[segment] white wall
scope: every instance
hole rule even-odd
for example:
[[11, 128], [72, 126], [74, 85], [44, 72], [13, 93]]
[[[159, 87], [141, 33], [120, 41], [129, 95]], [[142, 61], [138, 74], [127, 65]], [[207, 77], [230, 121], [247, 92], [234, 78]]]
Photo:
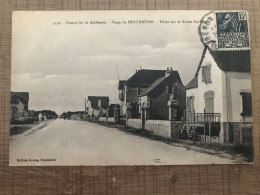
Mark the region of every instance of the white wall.
[[141, 103], [141, 107], [139, 106], [139, 113], [141, 113], [141, 108], [144, 104], [147, 106], [150, 106], [150, 100], [148, 96], [147, 95], [145, 96], [139, 97], [139, 102]]
[[145, 129], [153, 132], [153, 134], [161, 136], [167, 138], [171, 138], [171, 121], [157, 120], [147, 120], [145, 125]]
[[115, 121], [114, 117], [110, 117], [106, 120], [108, 121], [106, 122], [115, 123]]
[[132, 127], [138, 129], [142, 129], [142, 120], [140, 119], [128, 119], [127, 125], [130, 127]]
[[99, 119], [97, 119], [101, 122], [106, 122], [106, 117], [99, 117]]
[[228, 121], [231, 122], [238, 122], [243, 119], [242, 118], [241, 114], [243, 110], [242, 103], [242, 96], [239, 94], [242, 92], [251, 92], [251, 75], [250, 73], [240, 72], [227, 72], [227, 84], [228, 94], [227, 94], [230, 101], [229, 100], [228, 109]]
[[94, 116], [98, 117], [100, 113], [100, 110], [98, 109], [93, 109], [93, 112]]
[[198, 76], [198, 88], [190, 89], [186, 91], [186, 96], [195, 96], [194, 103], [195, 113], [202, 113], [204, 112], [205, 104], [204, 93], [210, 90], [214, 92], [215, 96], [214, 101], [214, 112], [217, 113], [221, 113], [221, 117], [222, 117], [223, 109], [223, 102], [222, 83], [223, 71], [219, 68], [211, 55], [207, 49], [207, 51], [205, 57], [203, 61], [202, 66], [206, 66], [209, 62], [211, 65], [211, 79], [212, 83], [205, 84], [207, 83], [202, 82], [202, 67], [200, 70]]

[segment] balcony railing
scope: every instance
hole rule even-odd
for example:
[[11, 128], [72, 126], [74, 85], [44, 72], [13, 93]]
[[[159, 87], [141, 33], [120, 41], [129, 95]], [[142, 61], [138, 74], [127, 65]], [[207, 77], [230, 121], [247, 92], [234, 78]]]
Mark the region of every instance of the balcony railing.
[[186, 123], [196, 123], [213, 122], [220, 122], [221, 118], [221, 114], [219, 113], [194, 113], [196, 114], [187, 113], [186, 116]]

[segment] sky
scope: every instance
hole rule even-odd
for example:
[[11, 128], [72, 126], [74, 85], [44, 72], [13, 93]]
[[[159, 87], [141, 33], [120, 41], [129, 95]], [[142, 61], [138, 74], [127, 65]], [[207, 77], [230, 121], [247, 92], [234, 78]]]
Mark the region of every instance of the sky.
[[[12, 60], [11, 91], [18, 92], [29, 92], [29, 110], [35, 110], [50, 109], [60, 114], [65, 111], [77, 111], [84, 110], [84, 99], [90, 96], [109, 96], [110, 103], [118, 103], [118, 80], [126, 80], [135, 73], [136, 69], [152, 69], [165, 70], [170, 67], [179, 72], [185, 86], [193, 77], [202, 54], [203, 48], [198, 32], [199, 20], [210, 11], [91, 11], [80, 11], [74, 12], [70, 11], [58, 12], [25, 12], [19, 11], [13, 13], [12, 42]], [[147, 20], [154, 23], [136, 24], [131, 23], [136, 20]], [[163, 23], [159, 20], [168, 21], [170, 23]]]

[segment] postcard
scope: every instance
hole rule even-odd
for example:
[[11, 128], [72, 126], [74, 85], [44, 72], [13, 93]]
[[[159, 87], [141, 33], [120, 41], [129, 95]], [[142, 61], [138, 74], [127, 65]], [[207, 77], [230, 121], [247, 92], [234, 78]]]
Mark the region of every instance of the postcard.
[[12, 18], [12, 40], [10, 122], [10, 150], [9, 162], [10, 166], [99, 166], [122, 165], [185, 165], [208, 164], [244, 164], [253, 163], [253, 135], [249, 24], [248, 13], [243, 10], [186, 10], [180, 11], [165, 11], [14, 11]]

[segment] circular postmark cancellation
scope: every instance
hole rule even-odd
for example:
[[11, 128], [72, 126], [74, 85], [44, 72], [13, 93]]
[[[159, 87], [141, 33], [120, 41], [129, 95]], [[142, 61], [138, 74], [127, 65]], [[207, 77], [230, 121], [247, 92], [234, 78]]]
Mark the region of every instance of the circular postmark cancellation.
[[203, 44], [208, 46], [210, 49], [218, 51], [228, 50], [232, 51], [233, 50], [250, 50], [249, 44], [248, 19], [248, 15], [246, 11], [212, 11], [201, 18], [199, 29], [199, 33], [201, 37], [201, 40]]

